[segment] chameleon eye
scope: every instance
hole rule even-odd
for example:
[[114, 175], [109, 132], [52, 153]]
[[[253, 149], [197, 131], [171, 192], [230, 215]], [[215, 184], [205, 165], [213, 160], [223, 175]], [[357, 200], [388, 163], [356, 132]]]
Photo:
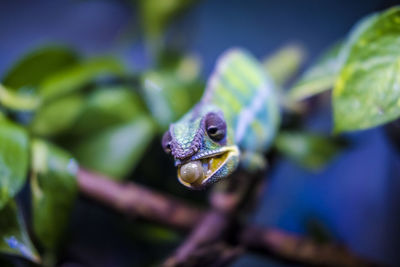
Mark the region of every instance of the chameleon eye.
[[169, 131], [165, 132], [165, 133], [162, 138], [162, 146], [164, 150], [167, 154], [171, 153], [171, 145], [172, 137]]
[[226, 134], [226, 124], [223, 118], [219, 115], [215, 113], [209, 113], [206, 115], [205, 122], [205, 127], [208, 135], [209, 135], [211, 139], [218, 142], [225, 138]]

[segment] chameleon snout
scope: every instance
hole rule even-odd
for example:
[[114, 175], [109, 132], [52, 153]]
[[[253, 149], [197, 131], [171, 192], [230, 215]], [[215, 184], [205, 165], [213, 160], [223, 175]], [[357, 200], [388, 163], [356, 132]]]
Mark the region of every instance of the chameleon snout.
[[235, 146], [228, 146], [217, 150], [205, 153], [201, 153], [198, 155], [194, 155], [190, 161], [178, 166], [178, 180], [184, 185], [193, 189], [201, 189], [217, 180], [226, 176], [236, 168], [239, 154], [239, 149]]

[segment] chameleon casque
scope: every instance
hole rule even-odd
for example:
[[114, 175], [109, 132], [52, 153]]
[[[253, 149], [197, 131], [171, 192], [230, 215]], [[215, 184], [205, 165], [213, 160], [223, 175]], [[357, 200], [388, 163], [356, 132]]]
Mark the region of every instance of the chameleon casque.
[[249, 169], [253, 162], [260, 162], [255, 159], [262, 159], [260, 155], [268, 149], [273, 140], [279, 125], [279, 108], [274, 83], [258, 61], [245, 50], [234, 48], [225, 52], [218, 60], [215, 68], [207, 84], [206, 89], [200, 101], [178, 121], [170, 125], [169, 129], [162, 138], [162, 145], [165, 151], [174, 157], [180, 183], [192, 189], [200, 189], [230, 175], [236, 169], [240, 162], [244, 169]]

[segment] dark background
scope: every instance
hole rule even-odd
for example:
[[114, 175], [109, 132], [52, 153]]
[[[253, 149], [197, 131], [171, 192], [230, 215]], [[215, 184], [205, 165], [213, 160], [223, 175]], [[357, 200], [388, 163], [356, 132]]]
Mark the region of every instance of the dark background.
[[[400, 162], [392, 145], [386, 138], [382, 128], [369, 130], [348, 135], [354, 144], [338, 157], [321, 173], [311, 174], [289, 162], [283, 161], [279, 162], [272, 175], [262, 202], [253, 218], [255, 222], [267, 226], [273, 226], [303, 234], [309, 232], [309, 225], [316, 221], [337, 241], [342, 242], [358, 254], [394, 265], [400, 265], [400, 230], [400, 183], [399, 178]], [[308, 52], [306, 67], [329, 45], [345, 36], [355, 22], [367, 14], [395, 5], [396, 1], [369, 0], [359, 1], [291, 1], [287, 0], [249, 1], [210, 1], [201, 1], [175, 23], [173, 28], [188, 51], [196, 53], [204, 60], [204, 78], [208, 76], [218, 55], [231, 46], [244, 46], [260, 58], [289, 42], [300, 42]], [[87, 55], [105, 53], [119, 55], [130, 68], [143, 69], [148, 63], [144, 48], [137, 41], [141, 39], [137, 24], [137, 13], [128, 2], [120, 1], [23, 1], [0, 1], [0, 75], [28, 49], [47, 42], [64, 43], [72, 46]], [[120, 225], [128, 226], [131, 221], [106, 211], [84, 200], [77, 209], [76, 214], [84, 214], [85, 218], [75, 216], [71, 227], [77, 227], [80, 231], [72, 231], [65, 255], [66, 261], [75, 262], [74, 266], [86, 265], [97, 266], [130, 266], [144, 263], [140, 259], [144, 251], [162, 257], [170, 245], [166, 243], [164, 248], [140, 244], [121, 234]], [[311, 117], [308, 123], [310, 129], [329, 132], [332, 126], [330, 108], [326, 106]], [[237, 261], [235, 265], [265, 265], [268, 261], [249, 254]]]

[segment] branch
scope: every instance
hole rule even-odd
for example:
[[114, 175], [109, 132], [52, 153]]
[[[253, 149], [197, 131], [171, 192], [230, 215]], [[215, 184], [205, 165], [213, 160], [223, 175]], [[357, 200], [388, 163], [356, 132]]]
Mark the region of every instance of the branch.
[[257, 226], [247, 226], [241, 233], [239, 238], [241, 243], [245, 244], [249, 250], [267, 255], [272, 255], [276, 258], [287, 262], [296, 263], [302, 263], [307, 265], [322, 266], [379, 266], [379, 265], [360, 258], [354, 255], [343, 246], [327, 243], [319, 243], [307, 238], [302, 237], [276, 229], [267, 229]]
[[230, 262], [243, 253], [243, 248], [231, 246], [224, 241], [224, 237], [230, 221], [221, 212], [214, 210], [210, 210], [202, 219], [187, 238], [176, 250], [174, 254], [165, 261], [163, 265], [165, 267], [182, 266], [220, 266], [225, 265]]
[[78, 173], [78, 184], [80, 192], [86, 196], [96, 200], [122, 213], [143, 218], [179, 229], [188, 230], [192, 228], [203, 217], [204, 212], [198, 208], [182, 204], [182, 202], [171, 197], [160, 194], [150, 190], [142, 186], [132, 183], [128, 183], [124, 184], [116, 182], [102, 175], [80, 169]]
[[[103, 176], [81, 169], [78, 174], [78, 183], [80, 192], [86, 196], [127, 215], [136, 216], [181, 230], [189, 230], [194, 228], [199, 221], [209, 221], [203, 224], [204, 229], [216, 227], [215, 222], [219, 220], [220, 212], [206, 214], [205, 211], [168, 196], [154, 192], [142, 186], [131, 183], [119, 183]], [[286, 261], [308, 265], [343, 266], [378, 266], [378, 265], [359, 258], [344, 248], [339, 246], [317, 243], [312, 240], [287, 233], [280, 230], [251, 226], [243, 226], [242, 229], [233, 234], [238, 244], [218, 243], [205, 249], [200, 249], [195, 253], [209, 257], [222, 250], [224, 256], [221, 260], [221, 264], [229, 261], [242, 253], [246, 249]], [[216, 193], [214, 197], [219, 204], [214, 204], [229, 207], [228, 203], [235, 203], [234, 198], [219, 198]], [[203, 231], [200, 227], [191, 235], [200, 235]]]
[[[232, 261], [244, 251], [239, 247], [235, 249], [228, 245], [226, 241], [229, 237], [229, 229], [235, 224], [234, 214], [239, 211], [239, 207], [252, 187], [253, 182], [256, 181], [255, 176], [246, 175], [242, 172], [237, 172], [228, 179], [216, 184], [215, 188], [210, 195], [210, 204], [211, 208], [183, 243], [177, 249], [175, 253], [164, 262], [164, 267], [185, 266], [205, 266], [202, 261], [203, 257], [197, 253], [200, 250], [206, 250], [208, 254], [213, 255], [213, 259], [208, 259], [207, 265], [217, 266], [225, 252], [233, 250], [238, 252], [231, 254], [229, 261]], [[216, 252], [213, 245], [216, 243], [220, 244], [220, 249]]]

